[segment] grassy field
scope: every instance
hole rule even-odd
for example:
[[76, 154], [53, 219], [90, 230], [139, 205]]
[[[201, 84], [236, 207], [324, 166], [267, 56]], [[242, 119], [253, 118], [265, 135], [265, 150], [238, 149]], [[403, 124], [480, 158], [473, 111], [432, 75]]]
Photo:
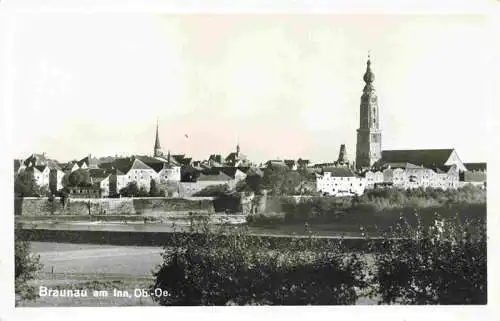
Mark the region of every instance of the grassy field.
[[[157, 306], [150, 297], [137, 297], [133, 295], [135, 289], [145, 289], [153, 284], [153, 278], [151, 272], [162, 261], [161, 254], [164, 249], [157, 247], [146, 247], [97, 245], [39, 242], [32, 242], [32, 249], [34, 253], [40, 255], [40, 259], [44, 266], [42, 270], [31, 284], [38, 290], [40, 286], [55, 289], [88, 289], [88, 297], [83, 298], [41, 297], [34, 301], [25, 301], [20, 303], [18, 307], [70, 307], [74, 306], [83, 307], [142, 306]], [[133, 297], [129, 298], [113, 296], [113, 289], [127, 291]], [[106, 297], [92, 297], [92, 290], [105, 290], [110, 294]], [[357, 303], [361, 305], [374, 304], [373, 300], [367, 297], [361, 297]]]
[[[41, 297], [34, 301], [26, 301], [22, 302], [17, 306], [24, 307], [105, 306], [128, 306], [157, 305], [148, 297], [134, 297], [134, 289], [147, 289], [152, 283], [153, 278], [151, 272], [154, 267], [161, 262], [162, 248], [150, 247], [114, 246], [79, 244], [32, 242], [32, 249], [34, 253], [40, 255], [40, 259], [43, 264], [43, 269], [32, 283], [38, 291], [40, 287], [62, 290], [62, 289], [86, 289], [89, 297]], [[114, 288], [120, 291], [128, 291], [132, 298], [114, 296], [113, 292]], [[95, 290], [108, 292], [108, 297], [94, 297], [91, 292]]]

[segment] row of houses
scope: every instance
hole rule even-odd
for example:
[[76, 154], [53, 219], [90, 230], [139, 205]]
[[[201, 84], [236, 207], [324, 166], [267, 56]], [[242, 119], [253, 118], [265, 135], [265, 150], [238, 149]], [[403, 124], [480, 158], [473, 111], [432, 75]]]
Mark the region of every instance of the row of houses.
[[348, 167], [326, 167], [316, 174], [317, 191], [323, 194], [338, 196], [353, 195], [362, 195], [366, 188], [391, 187], [407, 189], [421, 188], [428, 188], [455, 189], [465, 185], [470, 184], [486, 188], [486, 163], [463, 163], [454, 149], [432, 149], [430, 150], [391, 150], [382, 152], [382, 159], [375, 164], [369, 171], [357, 172]]
[[43, 154], [32, 154], [23, 161], [17, 160], [13, 163], [16, 174], [23, 170], [32, 170], [38, 185], [46, 187], [53, 192], [63, 189], [63, 177], [77, 170], [88, 171], [92, 187], [83, 188], [73, 187], [70, 191], [76, 196], [97, 195], [101, 197], [115, 196], [131, 182], [136, 182], [139, 188], [149, 191], [152, 180], [167, 187], [169, 195], [190, 196], [212, 185], [226, 185], [233, 189], [238, 182], [245, 179], [250, 170], [252, 174], [263, 176], [263, 169], [280, 167], [290, 170], [304, 170], [316, 177], [316, 190], [322, 194], [338, 196], [363, 194], [365, 189], [380, 186], [388, 186], [407, 189], [422, 187], [429, 187], [446, 189], [459, 187], [468, 184], [486, 186], [486, 163], [462, 163], [455, 150], [451, 149], [431, 150], [407, 150], [383, 151], [381, 160], [369, 170], [362, 172], [355, 171], [353, 164], [348, 162], [345, 157], [345, 146], [341, 146], [339, 157], [336, 162], [312, 165], [308, 160], [271, 160], [259, 166], [252, 166], [240, 160], [247, 160], [239, 152], [230, 154], [226, 159], [237, 160], [230, 165], [247, 165], [245, 166], [230, 166], [225, 162], [220, 163], [219, 155], [211, 155], [208, 161], [194, 161], [184, 155], [148, 156], [138, 156], [98, 159], [88, 156], [78, 161], [62, 163], [49, 159]]
[[46, 158], [44, 154], [32, 154], [25, 161], [15, 160], [14, 165], [15, 174], [25, 170], [33, 171], [36, 182], [40, 187], [45, 187], [54, 193], [62, 189], [64, 176], [79, 170], [87, 171], [90, 179], [90, 186], [68, 186], [71, 194], [75, 197], [107, 197], [116, 195], [133, 181], [139, 188], [149, 192], [152, 179], [159, 185], [168, 185], [171, 194], [183, 196], [190, 196], [211, 185], [227, 185], [231, 188], [235, 187], [238, 182], [246, 178], [246, 173], [251, 167], [207, 166], [202, 166], [181, 155], [175, 155], [164, 157], [134, 156], [111, 159], [105, 162], [99, 162], [90, 155], [80, 160], [67, 163], [60, 163]]

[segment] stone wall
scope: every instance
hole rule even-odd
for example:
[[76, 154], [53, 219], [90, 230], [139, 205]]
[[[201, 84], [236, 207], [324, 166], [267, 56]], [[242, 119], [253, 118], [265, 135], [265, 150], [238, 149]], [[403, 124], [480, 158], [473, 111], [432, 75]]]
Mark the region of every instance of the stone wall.
[[[113, 231], [97, 230], [60, 230], [42, 229], [24, 228], [15, 231], [21, 239], [34, 242], [56, 242], [82, 244], [99, 244], [116, 245], [139, 246], [171, 246], [179, 236], [189, 237], [203, 244], [203, 235], [190, 233], [176, 232]], [[386, 246], [383, 239], [348, 238], [318, 237], [316, 240], [317, 246], [336, 247], [341, 244], [351, 251], [364, 250], [376, 251], [382, 249]], [[267, 243], [269, 249], [287, 248], [290, 246], [290, 242], [303, 243], [309, 242], [308, 236], [286, 235], [252, 234], [248, 237], [261, 239]], [[220, 238], [225, 238], [225, 235], [219, 235]]]
[[138, 215], [151, 213], [185, 211], [208, 212], [214, 212], [214, 203], [212, 198], [191, 198], [187, 199], [173, 198], [141, 198], [77, 199], [67, 199], [64, 206], [60, 198], [54, 198], [52, 201], [47, 198], [16, 198], [14, 206], [15, 215], [30, 216], [37, 216], [70, 215], [80, 216], [91, 215]]
[[281, 196], [259, 195], [250, 194], [241, 196], [242, 210], [243, 213], [249, 215], [258, 214], [275, 213], [279, 213], [283, 212], [283, 204], [291, 202], [298, 203], [302, 199], [313, 198], [317, 196]]

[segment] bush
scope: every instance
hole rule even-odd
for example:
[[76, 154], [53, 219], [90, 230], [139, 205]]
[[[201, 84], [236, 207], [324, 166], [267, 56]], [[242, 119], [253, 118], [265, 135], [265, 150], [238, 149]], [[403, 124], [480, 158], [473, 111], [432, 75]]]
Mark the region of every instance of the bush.
[[290, 244], [287, 249], [270, 251], [268, 243], [260, 238], [251, 236], [245, 231], [229, 232], [225, 230], [212, 231], [206, 226], [196, 231], [197, 239], [189, 236], [180, 237], [175, 241], [173, 250], [166, 250], [163, 256], [164, 261], [154, 275], [156, 280], [152, 288], [166, 290], [171, 295], [152, 298], [162, 305], [190, 306], [195, 305], [296, 305], [319, 304], [325, 305], [340, 304], [354, 304], [357, 298], [356, 290], [366, 287], [363, 271], [364, 265], [357, 254], [345, 255], [342, 248], [324, 248], [313, 252], [309, 248], [315, 248], [312, 236], [307, 246]]
[[164, 197], [165, 195], [165, 191], [160, 189], [155, 180], [153, 179], [151, 179], [150, 184], [150, 189], [148, 195], [152, 197]]
[[22, 240], [15, 232], [15, 284], [16, 302], [27, 300], [33, 300], [37, 298], [37, 294], [33, 286], [28, 285], [28, 281], [34, 278], [37, 272], [41, 270], [42, 266], [39, 260], [39, 256], [36, 256], [31, 253], [31, 246], [29, 242]]
[[28, 168], [21, 172], [15, 177], [14, 184], [14, 192], [16, 197], [40, 197], [40, 188], [37, 183], [32, 168]]
[[92, 186], [89, 171], [85, 169], [79, 169], [74, 171], [69, 174], [68, 179], [69, 186], [80, 187], [87, 187]]
[[381, 189], [367, 190], [364, 195], [357, 198], [354, 207], [358, 206], [362, 206], [366, 208], [371, 207], [371, 211], [380, 211], [397, 208], [425, 208], [445, 206], [453, 204], [486, 204], [486, 190], [471, 185], [460, 188], [444, 190], [439, 188], [421, 188], [404, 190], [395, 188], [389, 189]]
[[149, 196], [149, 194], [147, 190], [143, 187], [139, 188], [136, 181], [133, 182], [130, 182], [127, 186], [123, 188], [119, 191], [120, 195], [127, 197], [145, 197]]
[[246, 217], [246, 221], [249, 226], [276, 226], [283, 225], [285, 222], [285, 216], [280, 213], [268, 213], [264, 214], [249, 215]]
[[218, 197], [227, 195], [231, 193], [231, 192], [228, 185], [226, 184], [221, 184], [219, 185], [211, 185], [206, 187], [198, 192], [194, 193], [193, 196], [202, 197]]
[[317, 222], [336, 221], [340, 216], [341, 211], [351, 206], [352, 198], [347, 197], [343, 198], [327, 197], [310, 197], [302, 198], [297, 202], [290, 198], [282, 198], [282, 208], [285, 213], [285, 220], [290, 223]]
[[[483, 220], [461, 222], [458, 217], [454, 220], [450, 219], [443, 220], [436, 214], [434, 226], [427, 228], [421, 223], [421, 218], [417, 216], [418, 223], [416, 228], [411, 226], [403, 218], [391, 235], [386, 235], [383, 244], [384, 251], [375, 254], [376, 269], [373, 277], [373, 281], [381, 298], [379, 303], [422, 304], [487, 304], [487, 266], [486, 243], [486, 228]], [[403, 241], [394, 238], [401, 238], [407, 241]]]

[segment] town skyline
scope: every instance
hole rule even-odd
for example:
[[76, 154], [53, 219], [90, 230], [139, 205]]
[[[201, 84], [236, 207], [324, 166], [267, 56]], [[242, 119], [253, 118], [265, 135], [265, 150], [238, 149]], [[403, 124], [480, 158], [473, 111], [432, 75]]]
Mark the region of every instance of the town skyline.
[[[489, 135], [490, 90], [488, 43], [485, 21], [479, 16], [407, 16], [403, 17], [350, 15], [290, 16], [240, 16], [194, 15], [188, 16], [100, 15], [28, 16], [18, 23], [16, 42], [11, 46], [17, 78], [14, 84], [14, 105], [22, 107], [13, 112], [15, 137], [14, 156], [22, 158], [32, 153], [45, 152], [49, 157], [63, 161], [80, 158], [90, 154], [97, 157], [119, 155], [152, 154], [157, 120], [162, 148], [174, 154], [185, 154], [196, 159], [206, 159], [211, 154], [228, 155], [239, 143], [241, 152], [257, 163], [271, 159], [309, 159], [313, 162], [334, 161], [341, 145], [345, 143], [349, 160], [354, 160], [356, 148], [356, 130], [359, 126], [359, 108], [368, 51], [370, 52], [379, 102], [383, 149], [455, 148], [466, 163], [487, 160], [487, 144], [470, 144]], [[110, 28], [103, 22], [114, 21]], [[33, 130], [22, 132], [24, 126]], [[58, 39], [68, 40], [63, 45]]]

